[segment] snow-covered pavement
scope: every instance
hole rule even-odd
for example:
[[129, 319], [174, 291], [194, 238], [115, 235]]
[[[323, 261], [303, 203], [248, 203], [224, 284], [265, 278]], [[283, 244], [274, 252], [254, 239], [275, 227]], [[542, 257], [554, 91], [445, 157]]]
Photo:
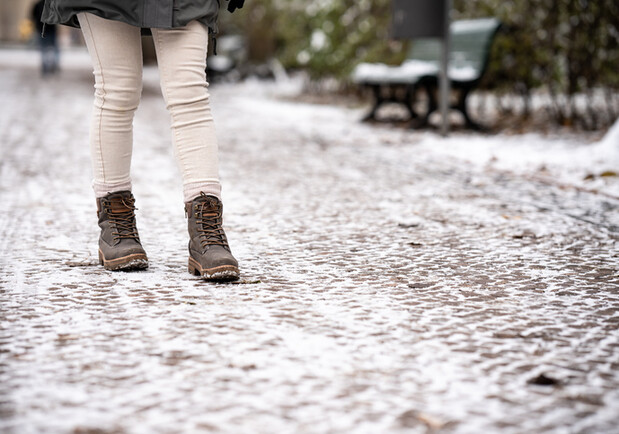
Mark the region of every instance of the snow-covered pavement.
[[146, 68], [143, 100], [136, 116], [133, 176], [140, 234], [152, 266], [145, 272], [111, 273], [98, 266], [96, 250], [98, 230], [90, 182], [88, 135], [93, 80], [83, 53], [74, 52], [60, 77], [40, 81], [35, 63], [23, 53], [0, 53], [0, 433], [164, 433], [187, 432], [270, 433], [495, 432], [617, 432], [619, 417], [619, 192], [615, 177], [599, 175], [619, 167], [619, 127], [596, 145], [532, 136], [481, 136], [460, 132], [445, 140], [432, 133], [358, 124], [361, 110], [294, 103], [295, 86], [256, 82], [212, 87], [212, 100], [219, 135], [226, 231], [243, 273], [237, 284], [208, 284], [187, 273], [186, 236], [180, 178], [172, 156], [168, 118], [158, 87], [156, 69]]

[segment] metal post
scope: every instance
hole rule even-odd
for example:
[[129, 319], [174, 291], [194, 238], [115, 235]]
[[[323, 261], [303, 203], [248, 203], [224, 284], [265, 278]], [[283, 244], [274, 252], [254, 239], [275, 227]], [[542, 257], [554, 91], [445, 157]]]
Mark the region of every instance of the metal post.
[[444, 31], [442, 45], [441, 73], [440, 76], [440, 104], [442, 120], [441, 133], [445, 138], [448, 134], [449, 130], [450, 95], [451, 91], [450, 81], [448, 76], [449, 60], [449, 52], [451, 43], [450, 39], [450, 22], [451, 0], [445, 0], [444, 25]]

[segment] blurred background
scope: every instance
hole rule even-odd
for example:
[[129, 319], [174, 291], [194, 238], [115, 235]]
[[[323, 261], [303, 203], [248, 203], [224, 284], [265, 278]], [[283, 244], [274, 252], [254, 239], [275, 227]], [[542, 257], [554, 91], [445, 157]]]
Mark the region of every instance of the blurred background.
[[[609, 127], [619, 113], [619, 3], [614, 0], [473, 0], [453, 0], [452, 20], [482, 17], [497, 17], [503, 25], [492, 47], [489, 66], [479, 90], [492, 92], [492, 102], [500, 115], [503, 128], [513, 123], [516, 117], [523, 126], [541, 128], [552, 124], [588, 130]], [[340, 90], [351, 90], [349, 76], [359, 62], [382, 62], [396, 65], [403, 61], [412, 42], [391, 40], [391, 0], [251, 0], [239, 16], [227, 16], [223, 27], [244, 35], [249, 46], [249, 62], [264, 62], [271, 58], [277, 58], [286, 70], [305, 70], [314, 82], [323, 86], [335, 83]]]
[[[608, 128], [619, 115], [619, 5], [616, 0], [473, 0], [453, 0], [452, 20], [482, 17], [497, 17], [503, 24], [492, 45], [489, 66], [470, 103], [472, 112], [483, 118], [492, 129], [521, 131], [566, 128], [578, 131], [600, 131]], [[293, 72], [306, 75], [307, 97], [336, 99], [353, 104], [367, 102], [368, 93], [351, 81], [351, 73], [360, 62], [376, 62], [395, 65], [402, 63], [414, 42], [391, 39], [392, 0], [248, 0], [244, 8], [235, 14], [222, 13], [218, 46], [219, 56], [210, 59], [211, 81], [238, 80], [251, 76], [277, 79]], [[18, 45], [36, 48], [38, 35], [31, 17], [34, 0], [0, 0], [0, 41], [4, 47]], [[61, 50], [83, 44], [79, 31], [65, 27], [58, 29], [58, 44]], [[153, 48], [145, 39], [145, 61], [154, 61]], [[397, 119], [400, 108], [393, 108], [393, 117]]]

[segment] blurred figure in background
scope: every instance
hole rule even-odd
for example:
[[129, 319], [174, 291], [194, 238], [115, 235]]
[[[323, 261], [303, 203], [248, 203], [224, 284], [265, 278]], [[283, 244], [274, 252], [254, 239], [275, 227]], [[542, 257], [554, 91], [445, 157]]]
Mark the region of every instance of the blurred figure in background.
[[37, 36], [34, 36], [38, 39], [41, 55], [41, 69], [44, 76], [57, 73], [59, 69], [59, 63], [60, 55], [57, 40], [57, 26], [53, 24], [44, 25], [41, 20], [45, 1], [39, 0], [34, 5], [31, 12], [31, 18], [35, 25], [37, 32]]

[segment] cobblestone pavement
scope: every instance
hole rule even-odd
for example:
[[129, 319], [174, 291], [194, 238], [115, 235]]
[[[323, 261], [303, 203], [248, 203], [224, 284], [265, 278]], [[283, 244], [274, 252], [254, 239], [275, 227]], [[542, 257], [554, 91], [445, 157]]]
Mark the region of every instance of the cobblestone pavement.
[[[208, 284], [187, 273], [185, 224], [179, 175], [173, 161], [167, 115], [154, 78], [149, 70], [135, 129], [134, 180], [140, 232], [152, 266], [145, 272], [109, 273], [96, 264], [97, 225], [90, 184], [87, 136], [92, 90], [90, 71], [82, 69], [66, 70], [61, 77], [40, 82], [34, 69], [0, 68], [0, 252], [0, 428], [1, 432], [120, 433], [227, 432], [236, 433], [449, 432], [619, 432], [619, 201], [614, 198], [543, 183], [442, 156], [418, 145], [421, 140], [444, 140], [429, 134], [358, 124], [359, 111], [292, 103], [270, 96], [273, 84], [215, 85], [212, 96], [220, 140], [226, 226], [232, 248], [242, 266], [242, 280], [236, 284]], [[466, 133], [451, 137], [466, 146]]]

